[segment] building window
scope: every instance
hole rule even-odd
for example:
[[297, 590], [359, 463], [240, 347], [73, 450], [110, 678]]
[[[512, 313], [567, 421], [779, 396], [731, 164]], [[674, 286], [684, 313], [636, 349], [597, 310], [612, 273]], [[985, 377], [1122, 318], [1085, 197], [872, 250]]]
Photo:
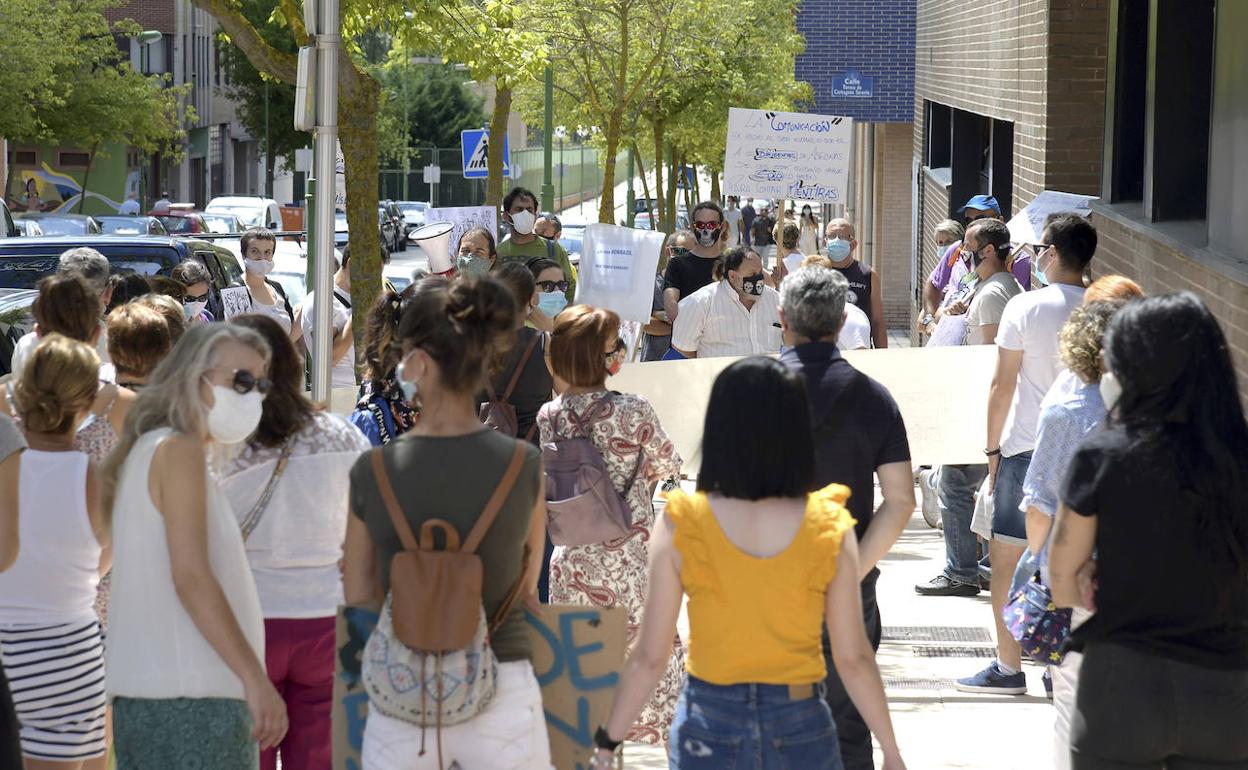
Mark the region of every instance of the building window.
[[952, 135], [951, 122], [952, 110], [948, 106], [928, 101], [926, 101], [926, 165], [930, 168], [948, 168], [951, 164], [951, 139]]
[[13, 164], [20, 166], [38, 166], [38, 151], [34, 149], [16, 149], [12, 152]]
[[90, 165], [91, 153], [79, 151], [60, 151], [57, 153], [58, 159], [58, 167], [63, 168], [86, 168]]

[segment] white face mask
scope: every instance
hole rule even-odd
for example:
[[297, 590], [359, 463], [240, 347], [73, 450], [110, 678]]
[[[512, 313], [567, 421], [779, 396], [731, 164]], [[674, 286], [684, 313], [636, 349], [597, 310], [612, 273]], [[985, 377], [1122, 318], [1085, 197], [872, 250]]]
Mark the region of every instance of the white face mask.
[[533, 233], [536, 222], [536, 216], [531, 212], [526, 210], [511, 214], [511, 220], [515, 232], [521, 235], [528, 235]]
[[270, 260], [258, 259], [244, 259], [245, 265], [247, 271], [260, 276], [266, 276], [274, 269], [274, 262]]
[[197, 302], [184, 303], [184, 314], [187, 321], [192, 321], [199, 317], [206, 307], [207, 301], [199, 301]]
[[1113, 373], [1109, 371], [1105, 371], [1102, 375], [1098, 385], [1098, 389], [1105, 404], [1107, 411], [1112, 412], [1117, 405], [1122, 395], [1123, 390], [1121, 384]]
[[208, 414], [208, 430], [213, 439], [222, 444], [236, 444], [246, 439], [254, 432], [262, 417], [263, 395], [255, 389], [245, 394], [240, 394], [230, 387], [212, 385], [214, 403]]

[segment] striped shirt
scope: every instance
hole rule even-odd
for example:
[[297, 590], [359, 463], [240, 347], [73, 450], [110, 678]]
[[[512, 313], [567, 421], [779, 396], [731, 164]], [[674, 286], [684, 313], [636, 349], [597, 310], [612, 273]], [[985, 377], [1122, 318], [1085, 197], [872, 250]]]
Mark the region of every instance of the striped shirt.
[[726, 279], [705, 286], [679, 302], [679, 313], [674, 324], [671, 346], [679, 350], [697, 354], [701, 358], [728, 356], [743, 356], [778, 353], [781, 345], [781, 331], [779, 327], [779, 293], [765, 285], [763, 295], [748, 309]]

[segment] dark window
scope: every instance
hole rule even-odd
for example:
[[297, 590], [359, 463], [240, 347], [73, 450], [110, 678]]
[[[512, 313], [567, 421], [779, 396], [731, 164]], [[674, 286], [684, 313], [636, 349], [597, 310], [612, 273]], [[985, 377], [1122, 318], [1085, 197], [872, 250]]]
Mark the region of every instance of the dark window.
[[38, 165], [38, 154], [37, 150], [29, 149], [18, 149], [13, 151], [13, 161], [15, 165], [20, 165], [33, 166]]
[[60, 151], [58, 154], [58, 166], [63, 167], [68, 167], [85, 168], [89, 166], [91, 157], [90, 153], [78, 151]]
[[1013, 122], [998, 120], [963, 110], [953, 109], [952, 117], [950, 209], [951, 215], [970, 198], [979, 194], [990, 194], [996, 197], [1006, 218], [1011, 214], [1013, 171]]
[[928, 101], [926, 105], [927, 109], [926, 164], [929, 168], [948, 168], [951, 164], [951, 139], [952, 135], [951, 120], [952, 110], [948, 106]]

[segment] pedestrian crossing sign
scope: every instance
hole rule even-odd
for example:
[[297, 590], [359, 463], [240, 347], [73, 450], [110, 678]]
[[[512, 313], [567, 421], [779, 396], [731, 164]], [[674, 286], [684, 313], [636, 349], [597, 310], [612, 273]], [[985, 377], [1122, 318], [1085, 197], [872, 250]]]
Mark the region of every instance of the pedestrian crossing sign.
[[[463, 176], [467, 179], [483, 179], [488, 177], [488, 163], [489, 129], [478, 129], [461, 131], [461, 148], [463, 167]], [[510, 149], [506, 134], [503, 136], [503, 176], [511, 179]]]

